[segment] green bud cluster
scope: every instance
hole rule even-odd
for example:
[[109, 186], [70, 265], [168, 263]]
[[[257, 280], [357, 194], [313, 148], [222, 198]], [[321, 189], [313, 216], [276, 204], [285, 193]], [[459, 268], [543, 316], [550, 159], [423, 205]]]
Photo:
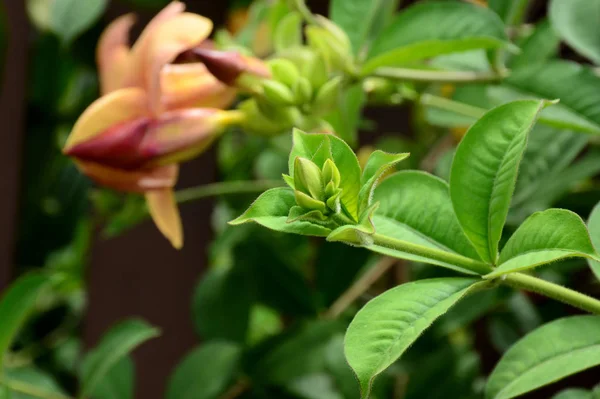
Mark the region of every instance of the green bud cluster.
[[342, 75], [347, 71], [352, 59], [350, 43], [346, 35], [338, 27], [324, 19], [320, 25], [306, 27], [307, 45], [301, 45], [279, 52], [276, 57], [267, 62], [271, 72], [271, 79], [263, 79], [254, 92], [254, 96], [243, 104], [241, 108], [247, 115], [246, 129], [260, 134], [271, 135], [282, 133], [294, 126], [304, 130], [331, 131], [331, 126], [322, 118], [334, 110], [338, 102], [343, 81]]
[[321, 169], [315, 163], [308, 159], [300, 157], [296, 157], [294, 164], [294, 173], [293, 180], [294, 192], [297, 205], [308, 211], [320, 211], [324, 216], [341, 212], [340, 197], [342, 190], [340, 187], [341, 178], [339, 170], [335, 164], [331, 159], [327, 159]]

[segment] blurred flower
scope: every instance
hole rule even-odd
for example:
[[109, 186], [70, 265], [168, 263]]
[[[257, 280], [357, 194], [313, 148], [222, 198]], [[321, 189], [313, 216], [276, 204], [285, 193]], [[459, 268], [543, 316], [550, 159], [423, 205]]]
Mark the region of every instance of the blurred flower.
[[[235, 85], [247, 75], [268, 76], [268, 70], [260, 61], [234, 53], [215, 51], [207, 39], [212, 29], [212, 21], [201, 16], [184, 12], [184, 5], [177, 1], [171, 3], [150, 22], [132, 47], [128, 46], [128, 33], [135, 20], [131, 14], [116, 19], [106, 30], [100, 39], [97, 55], [101, 86], [103, 96], [88, 107], [76, 123], [64, 147], [65, 154], [72, 156], [81, 171], [100, 184], [122, 191], [143, 192], [146, 197], [150, 213], [160, 231], [179, 249], [184, 243], [180, 217], [172, 190], [178, 175], [178, 163], [189, 159], [204, 151], [226, 126], [239, 122], [243, 115], [238, 111], [225, 111], [221, 109], [229, 105], [235, 96]], [[172, 64], [176, 61], [188, 63]]]

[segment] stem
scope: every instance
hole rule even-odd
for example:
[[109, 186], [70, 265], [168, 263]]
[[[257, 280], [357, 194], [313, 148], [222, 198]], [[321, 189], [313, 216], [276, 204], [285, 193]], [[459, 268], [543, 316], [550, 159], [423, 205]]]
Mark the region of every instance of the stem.
[[458, 83], [487, 82], [495, 82], [500, 81], [506, 77], [508, 73], [461, 71], [446, 71], [420, 70], [405, 68], [382, 67], [377, 69], [368, 75], [383, 78], [422, 82]]
[[278, 180], [259, 180], [257, 181], [232, 181], [209, 184], [177, 191], [175, 195], [177, 203], [183, 203], [202, 198], [221, 195], [230, 194], [263, 192], [268, 189], [285, 186], [283, 182]]
[[432, 248], [419, 245], [375, 233], [372, 237], [375, 245], [377, 245], [396, 250], [420, 256], [450, 264], [461, 267], [480, 275], [488, 273], [493, 270], [490, 265], [461, 255]]
[[420, 97], [420, 103], [425, 106], [429, 106], [444, 110], [450, 111], [462, 115], [470, 117], [477, 119], [484, 115], [486, 111], [484, 109], [448, 99], [426, 93]]
[[331, 306], [323, 315], [326, 318], [335, 318], [345, 311], [345, 310], [377, 281], [384, 274], [395, 264], [398, 262], [398, 259], [389, 257], [384, 257], [368, 270], [345, 291]]
[[17, 381], [11, 380], [13, 381], [4, 381], [0, 382], [0, 384], [6, 387], [10, 390], [13, 391], [43, 399], [73, 399], [69, 396], [64, 395], [57, 393], [52, 393], [43, 391], [31, 385]]
[[503, 278], [503, 282], [513, 287], [535, 292], [594, 314], [600, 314], [600, 300], [591, 297], [560, 285], [553, 283], [522, 273], [512, 273], [507, 275]]
[[313, 25], [318, 25], [318, 21], [307, 6], [305, 2], [305, 0], [292, 0], [292, 4], [293, 6], [300, 14], [307, 23]]

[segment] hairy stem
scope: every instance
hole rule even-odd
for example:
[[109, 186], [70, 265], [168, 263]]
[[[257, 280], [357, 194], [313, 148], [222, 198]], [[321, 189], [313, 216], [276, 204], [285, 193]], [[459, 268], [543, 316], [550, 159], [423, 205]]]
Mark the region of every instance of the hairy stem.
[[383, 257], [373, 266], [368, 270], [345, 291], [331, 306], [323, 315], [326, 318], [335, 318], [345, 311], [348, 307], [362, 295], [394, 265], [398, 262], [398, 259], [389, 257]]
[[176, 199], [178, 203], [182, 203], [213, 196], [230, 194], [253, 193], [260, 193], [268, 189], [285, 186], [283, 182], [278, 180], [259, 180], [257, 181], [234, 181], [215, 183], [190, 188], [177, 191], [175, 194]]
[[415, 244], [376, 233], [372, 237], [374, 241], [373, 244], [400, 251], [416, 255], [454, 265], [480, 275], [488, 273], [492, 270], [492, 267], [484, 262], [475, 260], [458, 254], [436, 249]]
[[380, 67], [368, 75], [382, 78], [403, 80], [407, 81], [428, 82], [451, 83], [495, 82], [500, 81], [507, 76], [506, 70], [502, 73], [492, 72], [456, 71], [419, 70], [406, 68], [384, 67]]
[[521, 273], [512, 273], [504, 276], [502, 282], [513, 287], [542, 294], [548, 297], [570, 305], [594, 314], [600, 314], [600, 300], [591, 297], [560, 285], [525, 274]]
[[12, 381], [1, 381], [0, 385], [5, 387], [12, 391], [35, 397], [42, 399], [73, 399], [69, 396], [64, 395], [57, 393], [52, 393], [41, 390], [36, 387], [26, 383], [18, 381], [10, 380]]

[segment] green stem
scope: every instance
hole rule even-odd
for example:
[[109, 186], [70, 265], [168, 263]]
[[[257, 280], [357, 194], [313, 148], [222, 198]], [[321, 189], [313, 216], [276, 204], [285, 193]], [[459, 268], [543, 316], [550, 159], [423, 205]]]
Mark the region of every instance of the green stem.
[[297, 10], [306, 22], [312, 25], [318, 25], [318, 21], [307, 6], [305, 2], [305, 0], [292, 0], [293, 7]]
[[397, 79], [406, 81], [427, 82], [452, 83], [496, 82], [504, 79], [507, 75], [506, 73], [486, 72], [460, 71], [447, 71], [421, 70], [405, 68], [380, 67], [368, 75], [371, 76], [392, 79]]
[[177, 191], [175, 195], [177, 203], [183, 203], [203, 198], [214, 196], [230, 194], [253, 193], [259, 193], [269, 189], [284, 186], [283, 182], [279, 180], [260, 180], [256, 181], [233, 181], [210, 184], [190, 188]]
[[600, 300], [591, 297], [568, 288], [522, 273], [512, 273], [505, 276], [502, 280], [502, 282], [513, 287], [535, 292], [594, 314], [600, 314]]
[[52, 393], [41, 390], [34, 386], [18, 381], [12, 380], [10, 381], [4, 381], [0, 382], [0, 385], [7, 387], [9, 390], [27, 395], [36, 397], [42, 399], [73, 399], [69, 396], [64, 395], [57, 393]]
[[420, 96], [420, 103], [425, 106], [428, 106], [453, 112], [462, 115], [477, 119], [484, 115], [486, 111], [484, 109], [448, 99], [426, 93]]
[[480, 275], [489, 273], [492, 269], [490, 265], [461, 255], [436, 249], [415, 244], [376, 233], [372, 236], [374, 244], [388, 248], [424, 257], [461, 267]]

